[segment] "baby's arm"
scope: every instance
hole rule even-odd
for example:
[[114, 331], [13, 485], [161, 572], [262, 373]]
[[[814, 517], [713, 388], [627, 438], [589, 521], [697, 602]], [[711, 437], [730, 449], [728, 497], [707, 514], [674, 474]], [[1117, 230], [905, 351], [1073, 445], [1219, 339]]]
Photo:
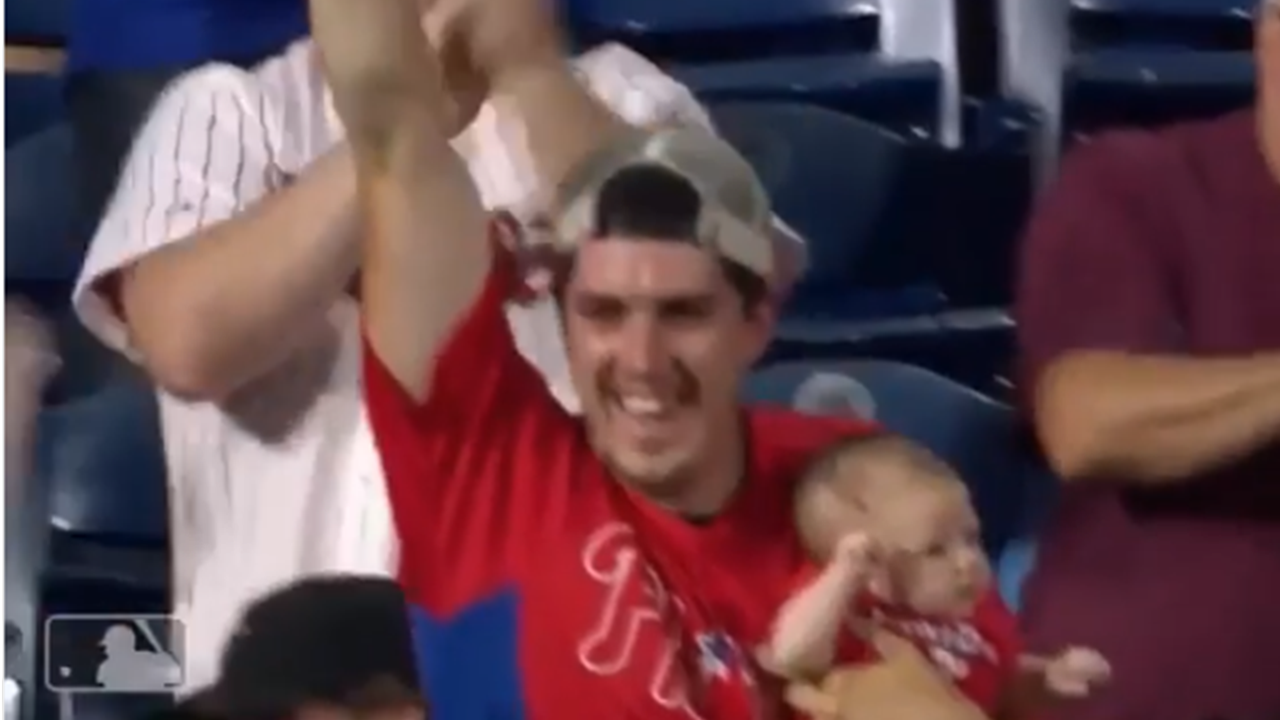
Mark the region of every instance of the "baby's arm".
[[837, 640], [853, 600], [861, 589], [868, 569], [871, 544], [865, 535], [857, 534], [843, 538], [831, 559], [819, 575], [785, 602], [778, 613], [768, 642], [760, 652], [760, 662], [767, 671], [783, 677], [796, 678], [817, 676], [827, 671], [835, 661]]

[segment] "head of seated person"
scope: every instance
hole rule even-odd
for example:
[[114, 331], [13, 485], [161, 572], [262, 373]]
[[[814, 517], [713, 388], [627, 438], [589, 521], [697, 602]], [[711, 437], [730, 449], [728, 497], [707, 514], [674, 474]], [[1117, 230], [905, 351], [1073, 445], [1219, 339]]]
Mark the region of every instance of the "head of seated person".
[[407, 608], [401, 589], [391, 579], [346, 575], [310, 577], [263, 596], [244, 610], [237, 630], [224, 649], [217, 682], [194, 693], [156, 720], [426, 720], [427, 702], [419, 690]]

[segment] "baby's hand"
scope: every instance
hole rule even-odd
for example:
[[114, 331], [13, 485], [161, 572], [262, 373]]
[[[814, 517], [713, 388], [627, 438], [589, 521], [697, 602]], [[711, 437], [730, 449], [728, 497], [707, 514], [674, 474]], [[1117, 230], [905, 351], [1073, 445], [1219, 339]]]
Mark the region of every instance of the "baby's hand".
[[1100, 653], [1092, 649], [1073, 647], [1064, 651], [1047, 663], [1044, 672], [1045, 685], [1050, 692], [1064, 698], [1085, 698], [1099, 686], [1108, 682], [1111, 675], [1110, 665]]
[[845, 572], [862, 578], [872, 570], [878, 555], [875, 543], [867, 533], [850, 533], [839, 540], [832, 557], [832, 563], [839, 567]]

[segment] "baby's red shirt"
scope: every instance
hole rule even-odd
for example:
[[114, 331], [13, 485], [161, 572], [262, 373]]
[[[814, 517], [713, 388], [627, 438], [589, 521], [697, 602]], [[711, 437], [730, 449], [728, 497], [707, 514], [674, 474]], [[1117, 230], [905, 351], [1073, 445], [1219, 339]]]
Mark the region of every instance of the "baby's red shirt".
[[[993, 587], [985, 593], [967, 618], [950, 618], [925, 615], [908, 608], [890, 604], [868, 593], [862, 593], [854, 602], [837, 641], [835, 661], [837, 665], [853, 664], [873, 660], [875, 651], [854, 629], [858, 619], [872, 619], [888, 630], [912, 642], [952, 679], [958, 688], [990, 717], [998, 711], [1007, 683], [1013, 680], [1022, 646], [1015, 618]], [[811, 568], [801, 573], [794, 587], [798, 591], [814, 579], [819, 570]]]

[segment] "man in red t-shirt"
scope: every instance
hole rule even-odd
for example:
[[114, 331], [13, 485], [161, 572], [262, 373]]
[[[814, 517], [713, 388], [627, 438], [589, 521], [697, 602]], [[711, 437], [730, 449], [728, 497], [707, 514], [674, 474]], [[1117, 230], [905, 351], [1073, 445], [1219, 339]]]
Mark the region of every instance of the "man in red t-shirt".
[[[519, 244], [513, 225], [492, 223], [435, 119], [447, 99], [415, 28], [412, 0], [311, 0], [315, 36], [324, 54], [337, 109], [350, 131], [369, 228], [362, 265], [368, 412], [383, 462], [402, 548], [401, 579], [412, 606], [426, 692], [439, 717], [566, 718], [749, 718], [773, 715], [776, 696], [761, 684], [750, 657], [802, 558], [790, 520], [790, 483], [810, 449], [864, 429], [864, 424], [739, 407], [738, 385], [769, 339], [773, 267], [766, 196], [746, 162], [708, 133], [683, 128], [641, 133], [621, 126], [580, 90], [560, 59], [553, 26], [533, 0], [459, 2], [457, 22], [466, 43], [440, 52], [465, 52], [498, 95], [522, 112], [536, 169], [558, 192], [543, 241], [555, 263], [548, 278], [562, 306], [569, 364], [584, 409], [581, 421], [566, 414], [516, 351], [501, 311], [525, 277], [508, 247]], [[887, 706], [896, 689], [927, 699], [937, 720], [973, 719], [974, 708], [945, 694], [913, 666], [868, 680], [868, 703]]]

